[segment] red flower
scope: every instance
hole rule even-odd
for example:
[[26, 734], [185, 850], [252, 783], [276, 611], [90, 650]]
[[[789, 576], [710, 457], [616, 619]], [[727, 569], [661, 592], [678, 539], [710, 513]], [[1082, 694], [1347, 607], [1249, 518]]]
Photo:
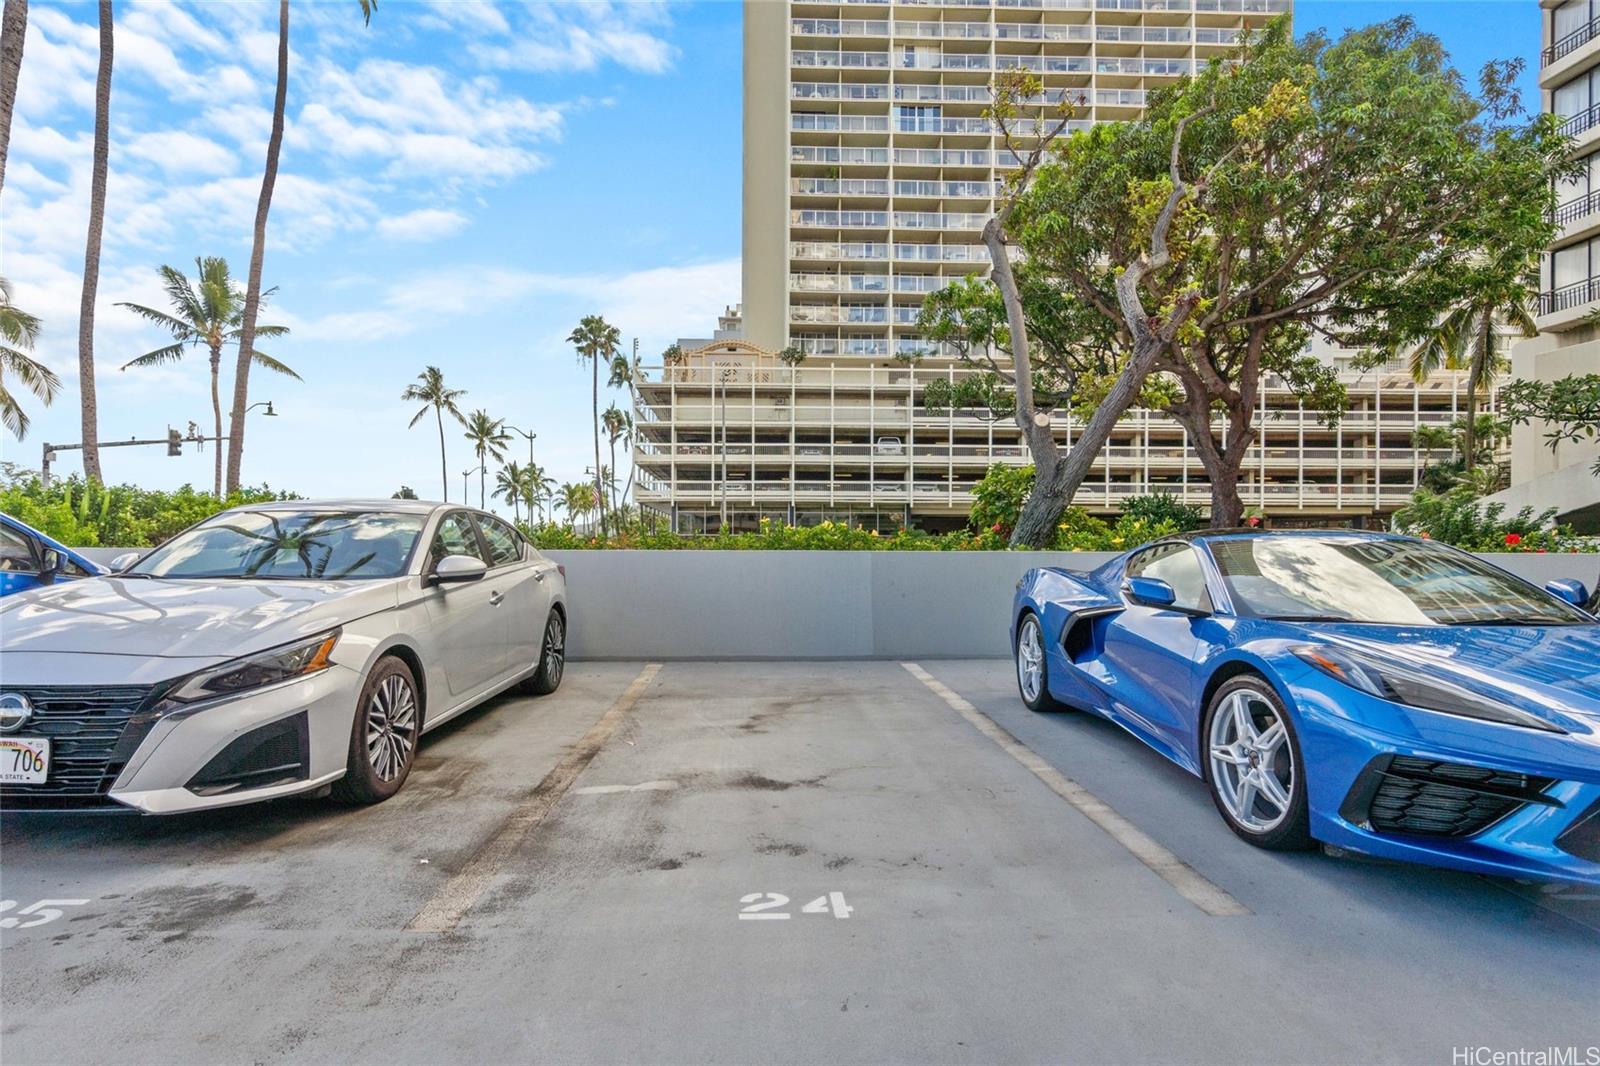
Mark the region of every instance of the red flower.
[[1253, 528], [1259, 526], [1261, 522], [1260, 516], [1253, 515], [1246, 518], [1246, 523], [1248, 526]]
[[1542, 554], [1547, 553], [1547, 549], [1543, 548], [1536, 549], [1536, 553]]
[[1425, 531], [1419, 533], [1419, 538], [1425, 540], [1431, 539], [1430, 535]]
[[1521, 535], [1514, 532], [1505, 534], [1504, 542], [1507, 546], [1514, 547], [1520, 544], [1522, 540]]
[[991, 531], [995, 533], [1001, 533], [1001, 523], [997, 521], [997, 522], [992, 525]]

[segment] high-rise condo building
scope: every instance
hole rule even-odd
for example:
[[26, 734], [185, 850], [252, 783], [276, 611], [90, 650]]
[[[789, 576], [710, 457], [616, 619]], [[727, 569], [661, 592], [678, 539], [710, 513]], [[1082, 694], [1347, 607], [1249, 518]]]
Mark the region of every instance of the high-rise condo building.
[[[1547, 1], [1541, 4], [1542, 40], [1539, 80], [1546, 110], [1561, 117], [1563, 131], [1573, 137], [1572, 158], [1583, 162], [1574, 175], [1559, 185], [1555, 220], [1562, 229], [1544, 261], [1536, 320], [1541, 335], [1516, 345], [1512, 355], [1512, 377], [1547, 382], [1575, 374], [1600, 373], [1600, 210], [1600, 0]], [[1512, 508], [1556, 506], [1560, 520], [1600, 532], [1600, 480], [1590, 471], [1600, 454], [1600, 442], [1563, 443], [1551, 451], [1544, 438], [1544, 426], [1534, 425], [1514, 429], [1511, 456], [1512, 488], [1493, 497]]]
[[[636, 391], [638, 502], [690, 530], [753, 526], [761, 516], [804, 523], [830, 518], [887, 527], [909, 523], [935, 530], [962, 525], [971, 506], [970, 490], [990, 464], [1029, 461], [1015, 424], [966, 412], [930, 412], [923, 402], [927, 382], [969, 372], [920, 337], [915, 322], [925, 295], [990, 265], [980, 233], [1011, 160], [985, 112], [996, 73], [1018, 67], [1037, 73], [1045, 93], [1031, 103], [1037, 119], [1068, 99], [1078, 124], [1139, 117], [1147, 93], [1231, 52], [1242, 32], [1290, 9], [1289, 0], [837, 0], [749, 0], [745, 3], [743, 289], [742, 323], [727, 318], [711, 341], [685, 342], [674, 365], [642, 368]], [[1412, 446], [1412, 432], [1422, 424], [1443, 428], [1465, 408], [1461, 374], [1443, 373], [1419, 387], [1396, 368], [1356, 374], [1345, 352], [1320, 353], [1344, 372], [1352, 409], [1336, 428], [1324, 426], [1276, 379], [1264, 383], [1259, 441], [1245, 464], [1243, 498], [1281, 523], [1327, 524], [1375, 521], [1407, 502], [1430, 455]], [[1166, 491], [1198, 505], [1209, 502], [1209, 487], [1181, 426], [1154, 412], [1130, 411], [1102, 452], [1077, 502], [1097, 513], [1114, 513], [1129, 496]], [[1065, 412], [1055, 415], [1056, 437], [1068, 446], [1078, 430]], [[909, 351], [925, 355], [915, 366], [893, 359]]]

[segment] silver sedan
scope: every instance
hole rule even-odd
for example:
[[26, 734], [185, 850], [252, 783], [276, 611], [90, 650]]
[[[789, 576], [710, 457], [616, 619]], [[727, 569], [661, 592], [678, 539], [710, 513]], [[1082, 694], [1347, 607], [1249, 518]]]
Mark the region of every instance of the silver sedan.
[[115, 573], [18, 594], [0, 601], [0, 808], [15, 809], [132, 808], [152, 814], [191, 811], [323, 790], [351, 803], [377, 803], [400, 790], [411, 768], [420, 735], [509, 688], [548, 694], [562, 682], [568, 614], [564, 572], [499, 517], [466, 507], [399, 500], [257, 503], [222, 512], [142, 556], [118, 559]]

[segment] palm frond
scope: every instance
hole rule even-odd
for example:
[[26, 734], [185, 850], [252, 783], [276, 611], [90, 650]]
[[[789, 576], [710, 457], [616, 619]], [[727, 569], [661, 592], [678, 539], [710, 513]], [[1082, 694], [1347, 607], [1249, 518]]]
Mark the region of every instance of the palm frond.
[[165, 312], [137, 304], [126, 302], [119, 302], [116, 306], [126, 308], [152, 324], [162, 327], [172, 333], [174, 337], [187, 342], [198, 342], [202, 334], [193, 325]]
[[120, 369], [125, 370], [135, 367], [140, 368], [163, 365], [181, 360], [188, 346], [184, 343], [177, 343], [166, 347], [154, 350], [134, 359], [123, 365]]
[[289, 327], [278, 325], [258, 325], [256, 328], [256, 337], [276, 338], [289, 335], [290, 331]]
[[51, 369], [20, 350], [0, 344], [0, 371], [13, 374], [46, 405], [50, 404], [61, 387], [59, 378]]
[[286, 365], [258, 350], [252, 350], [252, 360], [255, 364], [280, 374], [288, 376], [297, 380], [303, 380], [299, 374]]
[[[186, 318], [191, 329], [197, 329], [206, 320], [204, 310], [188, 279], [183, 273], [168, 265], [162, 265], [157, 270], [163, 280], [163, 287], [172, 305]], [[196, 262], [198, 268], [201, 261], [197, 258]]]
[[2, 382], [0, 382], [0, 421], [19, 441], [25, 437], [30, 423], [29, 418]]

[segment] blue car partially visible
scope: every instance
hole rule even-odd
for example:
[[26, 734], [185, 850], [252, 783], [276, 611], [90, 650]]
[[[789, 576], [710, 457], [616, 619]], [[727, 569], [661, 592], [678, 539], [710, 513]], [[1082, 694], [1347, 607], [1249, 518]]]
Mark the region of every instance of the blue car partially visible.
[[1561, 580], [1540, 588], [1474, 556], [1427, 540], [1356, 531], [1241, 531], [1193, 534], [1156, 541], [1086, 573], [1045, 567], [1029, 571], [1016, 587], [1010, 631], [1021, 700], [1034, 711], [1077, 709], [1105, 716], [1206, 783], [1221, 817], [1239, 837], [1263, 848], [1295, 849], [1322, 842], [1355, 852], [1500, 876], [1600, 885], [1600, 620], [1584, 609], [1590, 594], [1580, 581]]
[[0, 597], [60, 581], [102, 575], [108, 570], [29, 526], [0, 512]]

